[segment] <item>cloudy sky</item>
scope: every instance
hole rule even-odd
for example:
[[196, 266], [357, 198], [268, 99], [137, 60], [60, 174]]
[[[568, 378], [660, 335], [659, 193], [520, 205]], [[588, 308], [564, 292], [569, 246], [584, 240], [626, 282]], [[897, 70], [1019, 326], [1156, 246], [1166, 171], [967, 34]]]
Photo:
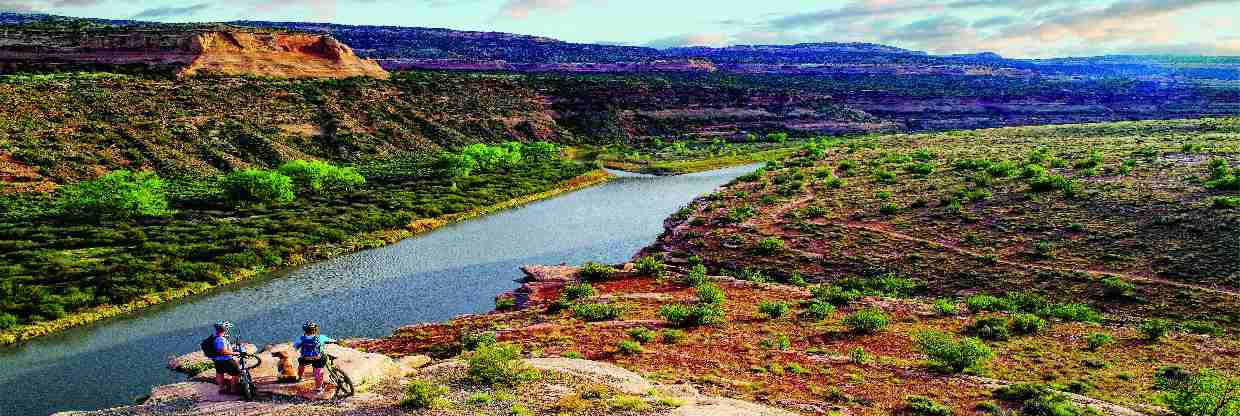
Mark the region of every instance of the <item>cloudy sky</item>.
[[856, 41], [880, 43], [943, 54], [993, 51], [1012, 57], [1076, 56], [1115, 53], [1155, 53], [1240, 55], [1240, 0], [677, 0], [134, 0], [0, 0], [0, 10], [36, 11], [75, 16], [153, 20], [177, 22], [248, 19], [294, 21], [328, 21], [337, 23], [415, 26], [510, 32], [547, 36], [574, 42], [602, 42], [663, 47], [689, 45], [772, 44], [826, 41]]

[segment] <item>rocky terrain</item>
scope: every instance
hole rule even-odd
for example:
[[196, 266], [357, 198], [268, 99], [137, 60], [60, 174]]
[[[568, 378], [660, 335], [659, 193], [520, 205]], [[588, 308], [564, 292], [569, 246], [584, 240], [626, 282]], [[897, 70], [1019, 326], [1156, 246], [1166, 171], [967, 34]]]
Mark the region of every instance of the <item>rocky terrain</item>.
[[[409, 355], [397, 359], [347, 348], [331, 346], [327, 352], [338, 357], [337, 364], [360, 388], [360, 394], [340, 400], [330, 400], [332, 386], [318, 398], [313, 393], [311, 380], [291, 384], [278, 382], [272, 352], [291, 348], [286, 344], [268, 347], [258, 354], [264, 364], [252, 370], [261, 398], [252, 402], [239, 401], [236, 396], [219, 394], [213, 380], [216, 372], [208, 370], [192, 374], [187, 382], [155, 387], [138, 405], [95, 411], [60, 412], [54, 416], [131, 416], [209, 415], [248, 416], [271, 415], [447, 415], [506, 414], [513, 409], [525, 409], [526, 414], [552, 414], [569, 404], [609, 414], [691, 416], [793, 416], [792, 412], [739, 400], [704, 395], [691, 385], [657, 383], [629, 370], [605, 362], [551, 357], [522, 359], [519, 364], [539, 373], [539, 381], [510, 388], [495, 387], [470, 381], [466, 374], [470, 367], [466, 361], [457, 359], [435, 360], [423, 355]], [[440, 393], [440, 402], [432, 409], [412, 411], [402, 404], [405, 386], [416, 380], [432, 380], [452, 387]], [[199, 352], [170, 360], [169, 369], [181, 372], [193, 372], [210, 364]]]
[[14, 70], [45, 67], [120, 66], [145, 66], [168, 69], [180, 76], [207, 74], [264, 76], [282, 78], [345, 78], [359, 76], [387, 78], [389, 74], [372, 61], [357, 57], [349, 47], [326, 35], [232, 30], [89, 30], [85, 31], [8, 29], [0, 27], [0, 67]]

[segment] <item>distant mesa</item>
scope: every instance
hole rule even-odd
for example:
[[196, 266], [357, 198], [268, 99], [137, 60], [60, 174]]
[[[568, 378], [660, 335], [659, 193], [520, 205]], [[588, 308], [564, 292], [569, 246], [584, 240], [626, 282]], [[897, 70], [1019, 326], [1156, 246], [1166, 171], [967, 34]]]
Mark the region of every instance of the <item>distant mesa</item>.
[[0, 68], [45, 67], [99, 65], [135, 65], [169, 69], [181, 76], [204, 74], [265, 76], [281, 78], [345, 78], [359, 76], [387, 79], [390, 75], [372, 60], [359, 58], [350, 47], [327, 35], [236, 30], [11, 30], [0, 28]]

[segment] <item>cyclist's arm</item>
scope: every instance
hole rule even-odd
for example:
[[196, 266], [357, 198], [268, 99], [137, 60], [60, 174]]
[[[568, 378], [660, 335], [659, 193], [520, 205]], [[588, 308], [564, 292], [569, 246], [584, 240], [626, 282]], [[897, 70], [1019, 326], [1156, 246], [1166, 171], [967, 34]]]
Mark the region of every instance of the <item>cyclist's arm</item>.
[[325, 336], [322, 336], [323, 340], [322, 340], [324, 344], [333, 344], [338, 343], [338, 340]]

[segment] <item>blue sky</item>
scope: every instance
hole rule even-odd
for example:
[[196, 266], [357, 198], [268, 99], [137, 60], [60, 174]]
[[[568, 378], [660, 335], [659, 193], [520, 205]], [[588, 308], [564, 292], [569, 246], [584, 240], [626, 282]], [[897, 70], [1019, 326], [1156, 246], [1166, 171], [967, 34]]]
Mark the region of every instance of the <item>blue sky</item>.
[[248, 19], [298, 21], [327, 21], [339, 23], [439, 27], [466, 30], [498, 31], [547, 36], [573, 42], [602, 42], [663, 47], [688, 45], [771, 44], [828, 41], [858, 41], [879, 43], [942, 54], [990, 51], [1013, 57], [1077, 56], [1116, 53], [1155, 53], [1240, 55], [1240, 0], [758, 0], [218, 0], [0, 0], [0, 10], [36, 11], [75, 16], [140, 19], [179, 22]]

